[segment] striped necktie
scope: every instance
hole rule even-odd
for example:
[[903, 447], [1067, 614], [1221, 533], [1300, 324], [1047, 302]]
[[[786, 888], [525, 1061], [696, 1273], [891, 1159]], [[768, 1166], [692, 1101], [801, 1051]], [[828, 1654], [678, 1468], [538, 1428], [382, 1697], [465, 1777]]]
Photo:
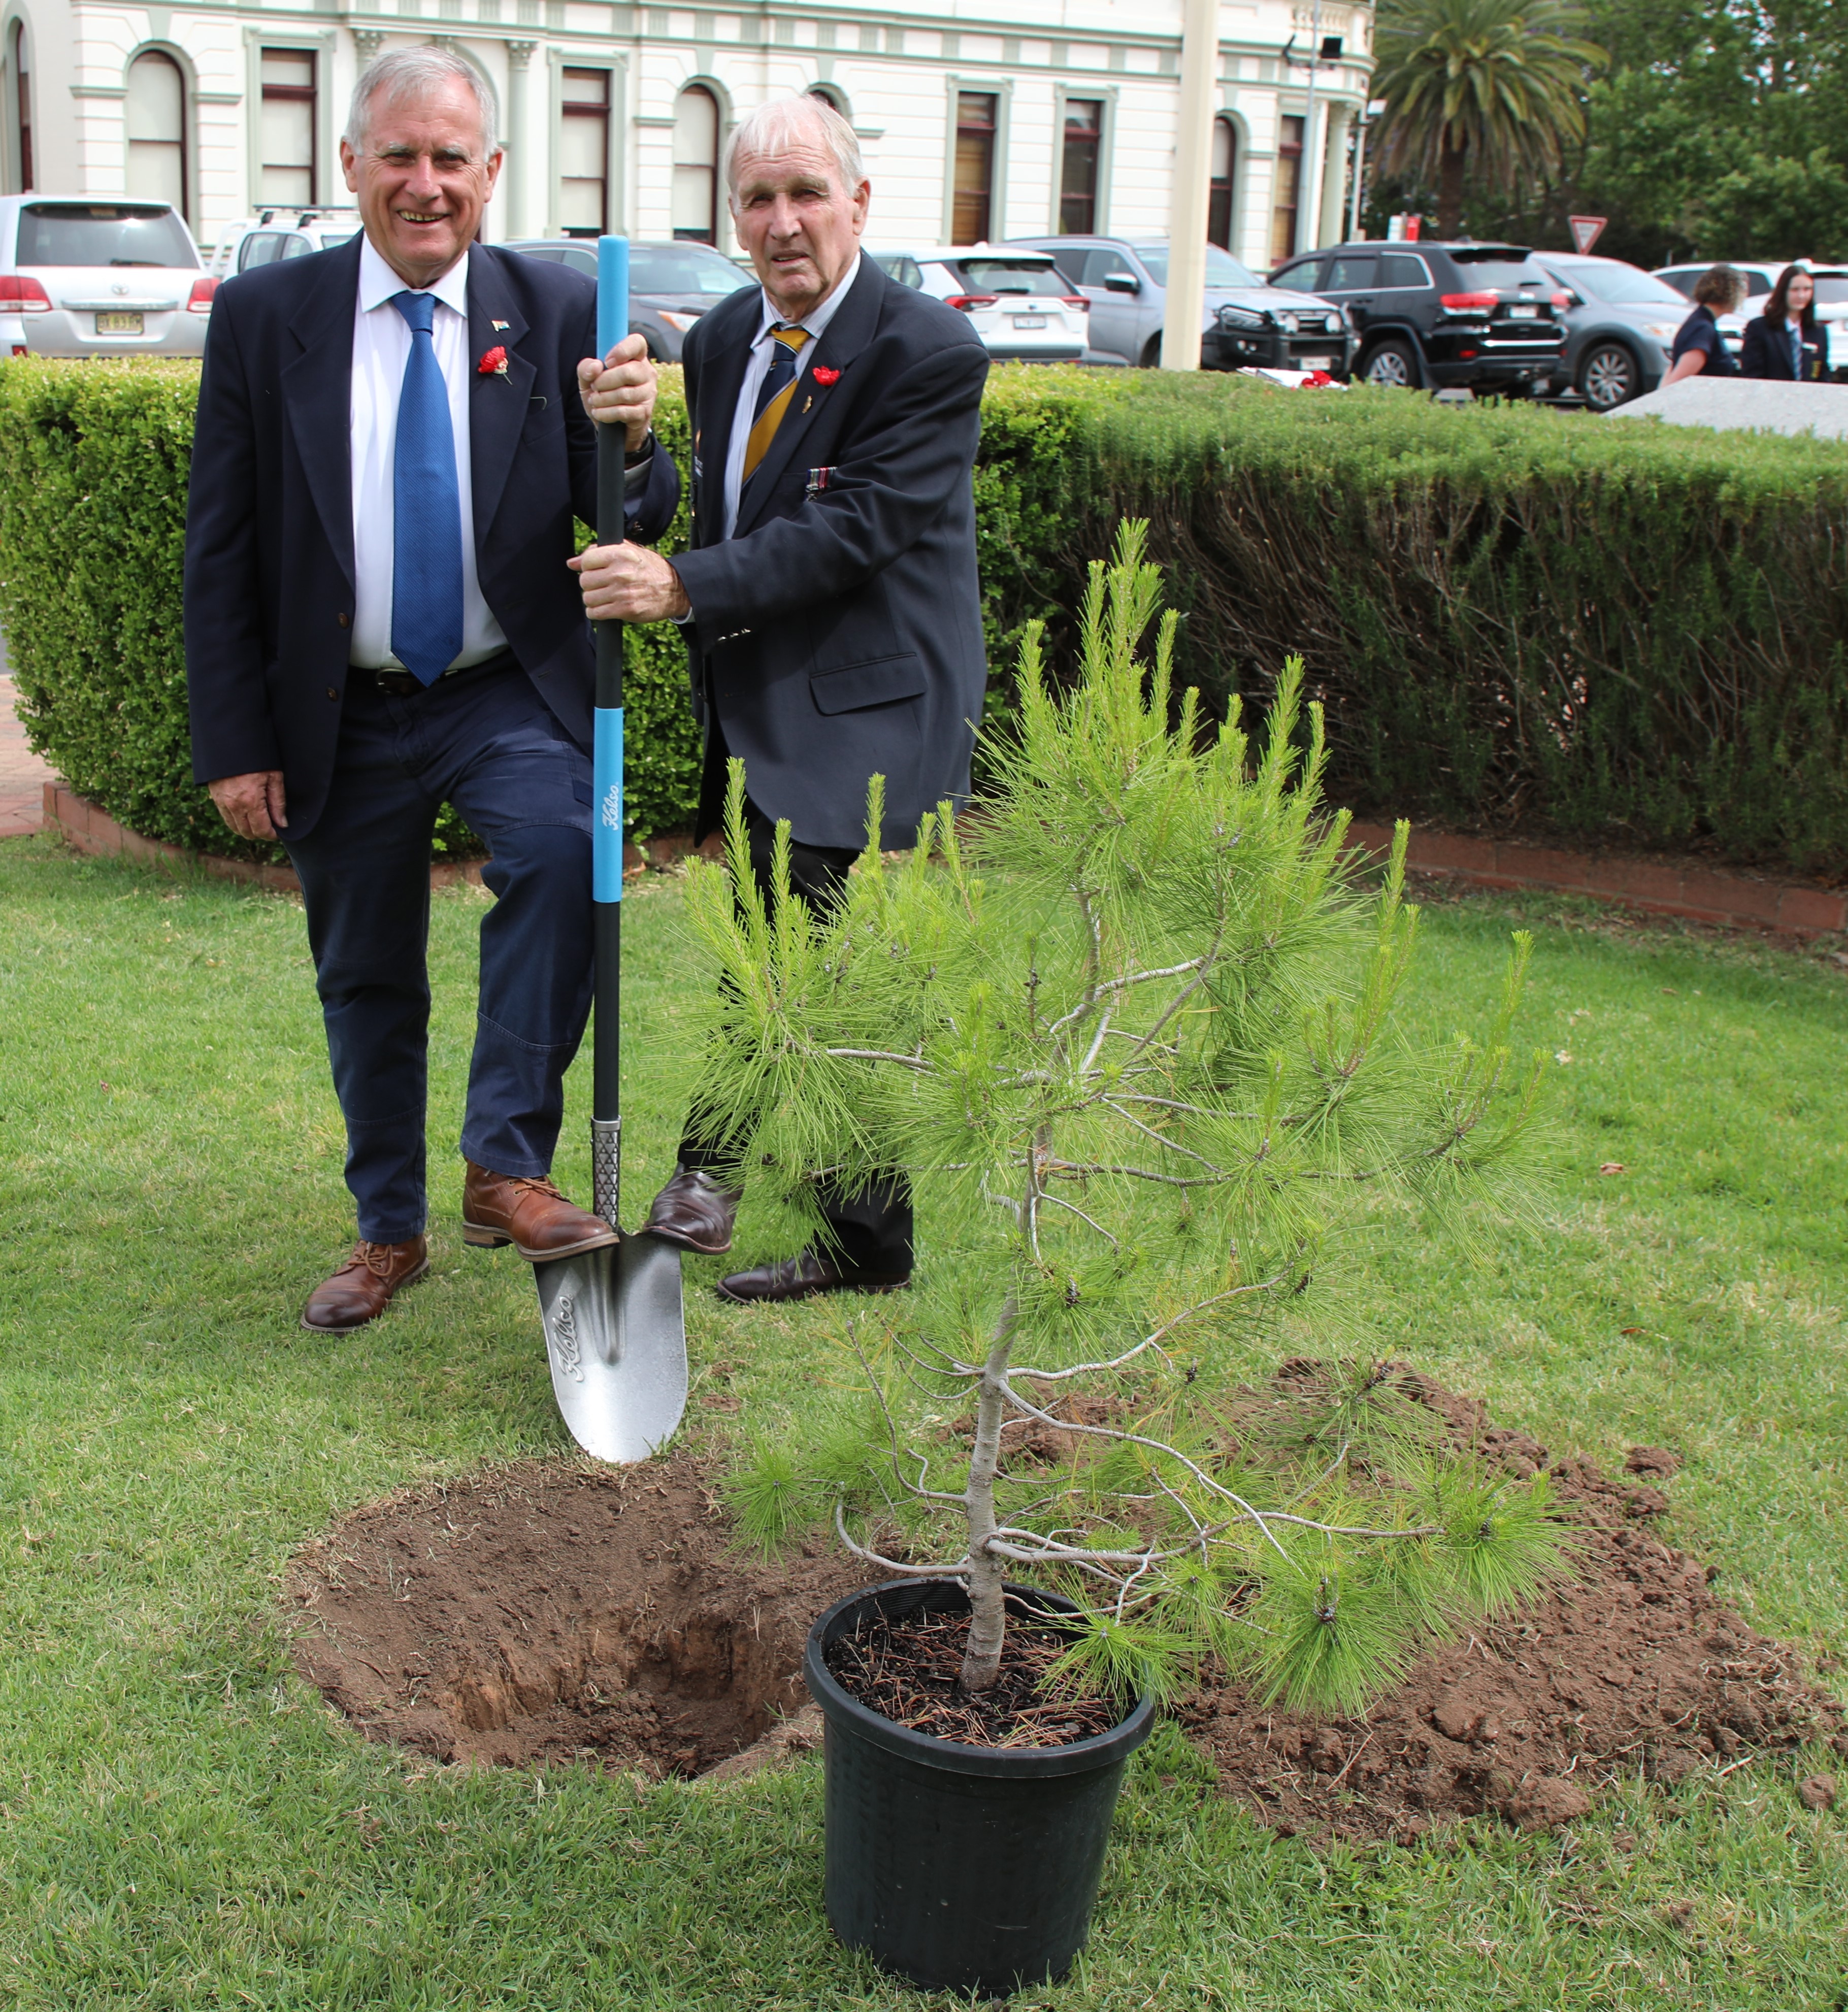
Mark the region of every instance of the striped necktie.
[[770, 363], [758, 394], [753, 424], [747, 441], [743, 479], [748, 481], [764, 458], [791, 401], [795, 386], [798, 354], [811, 339], [808, 331], [798, 325], [776, 324], [770, 331], [775, 340]]

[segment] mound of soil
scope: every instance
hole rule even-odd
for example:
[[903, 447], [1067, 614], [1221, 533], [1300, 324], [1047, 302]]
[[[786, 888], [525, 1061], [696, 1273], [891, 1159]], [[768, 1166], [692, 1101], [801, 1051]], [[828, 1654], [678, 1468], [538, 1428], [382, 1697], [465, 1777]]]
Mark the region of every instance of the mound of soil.
[[369, 1736], [401, 1743], [441, 1760], [523, 1767], [585, 1758], [655, 1775], [746, 1772], [750, 1764], [819, 1737], [799, 1668], [806, 1631], [819, 1612], [865, 1575], [824, 1541], [769, 1566], [737, 1552], [707, 1464], [686, 1458], [627, 1469], [594, 1470], [534, 1461], [364, 1507], [295, 1558], [287, 1594], [301, 1623], [295, 1660], [302, 1675]]
[[[1400, 1385], [1440, 1415], [1450, 1438], [1523, 1478], [1544, 1467], [1579, 1539], [1572, 1581], [1503, 1625], [1483, 1629], [1420, 1660], [1403, 1684], [1358, 1718], [1336, 1721], [1266, 1708], [1236, 1686], [1203, 1689], [1182, 1705], [1178, 1716], [1213, 1760], [1222, 1786], [1280, 1834], [1411, 1842], [1438, 1821], [1494, 1810], [1525, 1829], [1545, 1828], [1586, 1813], [1599, 1785], [1636, 1770], [1671, 1783], [1703, 1764], [1828, 1736], [1848, 1757], [1840, 1708], [1803, 1678], [1793, 1651], [1754, 1632], [1711, 1592], [1710, 1569], [1660, 1541], [1647, 1527], [1668, 1505], [1657, 1487], [1614, 1481], [1583, 1460], [1555, 1461], [1529, 1436], [1489, 1425], [1484, 1407], [1398, 1365]], [[1632, 1474], [1667, 1480], [1681, 1461], [1664, 1448], [1636, 1448], [1625, 1464]]]
[[[765, 1564], [734, 1549], [710, 1463], [686, 1456], [622, 1471], [532, 1462], [364, 1507], [297, 1557], [287, 1579], [301, 1673], [364, 1732], [447, 1760], [526, 1767], [582, 1760], [654, 1775], [731, 1776], [819, 1738], [799, 1669], [803, 1641], [815, 1616], [869, 1575], [822, 1538], [795, 1557]], [[1435, 1823], [1489, 1810], [1535, 1829], [1582, 1815], [1601, 1783], [1639, 1768], [1663, 1782], [1828, 1734], [1848, 1759], [1841, 1711], [1801, 1677], [1793, 1652], [1756, 1632], [1715, 1596], [1704, 1566], [1651, 1533], [1678, 1457], [1663, 1448], [1635, 1449], [1624, 1481], [1489, 1424], [1482, 1407], [1401, 1368], [1402, 1385], [1438, 1414], [1450, 1437], [1520, 1475], [1546, 1466], [1581, 1540], [1572, 1581], [1518, 1617], [1429, 1655], [1363, 1717], [1334, 1721], [1266, 1709], [1233, 1686], [1203, 1687], [1177, 1709], [1226, 1790], [1283, 1834], [1411, 1840]], [[1058, 1459], [1072, 1436], [1038, 1428], [1015, 1457]], [[1835, 1782], [1819, 1775], [1803, 1785], [1812, 1807], [1833, 1803]]]

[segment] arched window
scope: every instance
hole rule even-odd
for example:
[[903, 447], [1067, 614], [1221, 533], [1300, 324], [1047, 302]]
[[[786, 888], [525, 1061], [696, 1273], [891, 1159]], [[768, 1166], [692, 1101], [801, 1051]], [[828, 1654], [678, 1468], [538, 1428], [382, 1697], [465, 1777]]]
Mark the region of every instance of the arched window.
[[23, 22], [16, 20], [12, 27], [8, 52], [12, 73], [13, 104], [9, 109], [12, 113], [20, 191], [30, 193], [35, 187], [28, 48]]
[[149, 49], [135, 58], [128, 70], [127, 103], [127, 151], [126, 193], [133, 199], [168, 202], [183, 218], [187, 215], [188, 180], [185, 129], [185, 79], [175, 60], [163, 52]]
[[717, 243], [717, 174], [719, 127], [719, 105], [712, 91], [696, 84], [683, 90], [676, 102], [673, 141], [672, 227], [674, 238]]
[[1233, 248], [1233, 191], [1236, 160], [1236, 134], [1231, 120], [1222, 116], [1215, 120], [1212, 142], [1208, 235], [1210, 242], [1229, 251]]
[[804, 95], [818, 99], [844, 116], [851, 117], [845, 99], [837, 87], [827, 84], [816, 83], [808, 87]]
[[597, 237], [608, 228], [608, 172], [611, 103], [611, 73], [605, 68], [565, 68], [562, 78], [560, 227], [565, 236]]

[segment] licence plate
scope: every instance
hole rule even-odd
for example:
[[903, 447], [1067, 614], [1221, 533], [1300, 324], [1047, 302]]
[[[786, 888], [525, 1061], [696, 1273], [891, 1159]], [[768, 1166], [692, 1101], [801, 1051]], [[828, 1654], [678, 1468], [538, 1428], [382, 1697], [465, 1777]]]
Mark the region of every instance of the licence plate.
[[1011, 317], [1014, 326], [1018, 330], [1042, 329], [1047, 326], [1047, 317], [1044, 315], [1017, 315]]
[[97, 313], [96, 317], [96, 333], [99, 335], [141, 335], [144, 332], [144, 314], [140, 312], [116, 311]]
[[1332, 359], [1326, 356], [1305, 356], [1297, 359], [1299, 367], [1306, 371], [1327, 370], [1332, 367]]
[[1510, 318], [1537, 319], [1538, 309], [1532, 305], [1511, 305], [1507, 309]]

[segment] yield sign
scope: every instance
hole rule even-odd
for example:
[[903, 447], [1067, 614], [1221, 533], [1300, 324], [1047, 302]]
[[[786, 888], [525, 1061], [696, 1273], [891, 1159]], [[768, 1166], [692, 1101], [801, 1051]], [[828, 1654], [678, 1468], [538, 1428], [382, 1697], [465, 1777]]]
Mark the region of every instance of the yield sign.
[[1607, 222], [1607, 218], [1574, 215], [1568, 218], [1575, 248], [1580, 255], [1588, 254]]

